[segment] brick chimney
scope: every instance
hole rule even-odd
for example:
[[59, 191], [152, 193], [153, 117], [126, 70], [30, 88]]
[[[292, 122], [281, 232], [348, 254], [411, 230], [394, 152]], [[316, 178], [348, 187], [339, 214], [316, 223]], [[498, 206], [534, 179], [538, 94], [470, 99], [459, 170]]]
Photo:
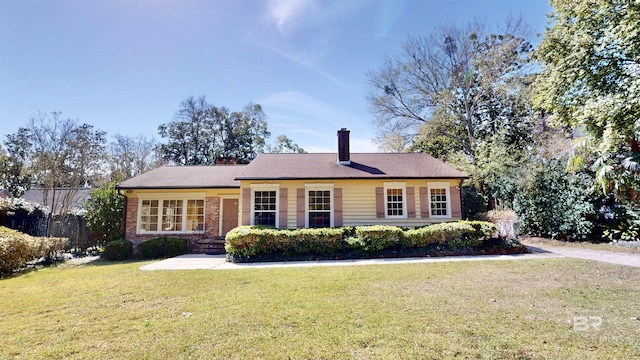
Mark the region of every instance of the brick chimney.
[[237, 159], [234, 157], [217, 157], [215, 161], [215, 165], [237, 165]]
[[341, 128], [337, 133], [338, 141], [338, 164], [343, 165], [350, 165], [350, 156], [349, 141], [349, 137], [350, 131], [345, 128]]

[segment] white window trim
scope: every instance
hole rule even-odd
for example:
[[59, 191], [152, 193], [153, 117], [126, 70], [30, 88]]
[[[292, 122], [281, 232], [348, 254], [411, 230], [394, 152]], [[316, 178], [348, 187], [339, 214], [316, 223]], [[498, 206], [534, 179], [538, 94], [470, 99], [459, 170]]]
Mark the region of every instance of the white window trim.
[[[451, 198], [450, 193], [450, 182], [430, 182], [427, 184], [428, 190], [427, 196], [428, 202], [428, 210], [430, 218], [437, 218], [448, 219], [452, 218]], [[431, 189], [445, 189], [446, 201], [446, 205], [447, 215], [433, 215], [431, 211], [432, 211], [431, 204]]]
[[[406, 182], [383, 182], [384, 194], [384, 204], [385, 218], [396, 219], [403, 219], [407, 218], [407, 203]], [[403, 200], [402, 205], [402, 209], [403, 215], [388, 215], [388, 199], [387, 190], [391, 189], [402, 189], [402, 198]]]
[[275, 197], [276, 197], [275, 222], [275, 227], [278, 228], [279, 226], [280, 190], [280, 184], [269, 184], [266, 183], [262, 184], [250, 184], [251, 192], [251, 198], [250, 225], [255, 225], [255, 191], [275, 191], [276, 193]]
[[[201, 234], [205, 233], [206, 225], [206, 195], [203, 191], [202, 193], [184, 193], [150, 194], [141, 194], [138, 198], [138, 205], [136, 229], [136, 234]], [[158, 200], [158, 208], [157, 223], [160, 229], [161, 228], [163, 212], [163, 205], [165, 200], [182, 200], [182, 229], [186, 229], [187, 221], [187, 212], [188, 200], [203, 200], [204, 204], [203, 225], [203, 230], [199, 231], [190, 231], [186, 230], [174, 231], [166, 231], [162, 230], [152, 231], [146, 231], [141, 228], [142, 220], [142, 202], [145, 200]]]
[[313, 184], [305, 184], [305, 228], [309, 228], [310, 224], [309, 223], [309, 191], [330, 191], [330, 227], [334, 227], [334, 184], [328, 183], [315, 183]]

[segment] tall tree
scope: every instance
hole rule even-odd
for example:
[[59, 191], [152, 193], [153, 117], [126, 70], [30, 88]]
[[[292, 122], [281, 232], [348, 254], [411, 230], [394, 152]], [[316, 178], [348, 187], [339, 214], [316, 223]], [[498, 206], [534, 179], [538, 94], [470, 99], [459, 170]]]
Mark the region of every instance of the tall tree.
[[[62, 118], [60, 111], [48, 114], [38, 113], [29, 119], [27, 127], [21, 128], [14, 134], [8, 135], [5, 143], [9, 145], [10, 153], [17, 154], [25, 160], [24, 165], [32, 176], [32, 184], [43, 188], [43, 204], [50, 207], [53, 211], [60, 210], [64, 212], [70, 209], [72, 199], [75, 194], [75, 189], [92, 185], [102, 177], [105, 156], [104, 147], [106, 132], [94, 130], [92, 126], [87, 124], [77, 125], [76, 121]], [[71, 189], [61, 193], [59, 189], [63, 187]]]
[[293, 142], [293, 140], [287, 137], [287, 136], [283, 134], [277, 136], [274, 144], [268, 146], [268, 152], [273, 153], [307, 153], [304, 149], [297, 144]]
[[7, 153], [2, 158], [0, 165], [0, 187], [6, 188], [14, 197], [19, 197], [30, 188], [32, 180], [31, 173], [28, 166], [30, 157], [29, 152], [31, 145], [29, 138], [29, 133], [27, 129], [20, 129], [17, 133], [6, 135], [5, 144], [7, 148]]
[[111, 178], [117, 178], [124, 180], [150, 170], [160, 165], [160, 160], [156, 155], [156, 141], [152, 138], [148, 138], [141, 134], [136, 137], [116, 134], [109, 147]]
[[[410, 37], [397, 57], [387, 58], [380, 70], [368, 72], [368, 83], [371, 90], [368, 96], [371, 111], [375, 114], [379, 137], [390, 148], [415, 151], [437, 149], [439, 157], [450, 158], [453, 154], [468, 165], [466, 171], [475, 172], [476, 167], [484, 165], [485, 161], [479, 161], [479, 153], [487, 153], [484, 147], [497, 145], [515, 149], [523, 148], [532, 141], [531, 131], [537, 119], [529, 102], [528, 89], [532, 79], [529, 57], [531, 46], [527, 40], [528, 28], [521, 18], [506, 21], [504, 28], [494, 34], [483, 23], [475, 22], [462, 27], [443, 26], [427, 37]], [[476, 182], [479, 191], [485, 192], [483, 178], [478, 178]]]
[[587, 135], [587, 148], [595, 155], [592, 164], [603, 192], [613, 191], [622, 199], [637, 205], [640, 192], [640, 29], [640, 2], [624, 0], [590, 0], [586, 1], [552, 0], [553, 12], [547, 29], [536, 53], [543, 66], [536, 84], [535, 104], [540, 108], [550, 112], [549, 121], [571, 129], [576, 129]]
[[248, 104], [242, 111], [230, 113], [225, 107], [218, 108], [207, 102], [204, 96], [196, 99], [192, 96], [182, 102], [178, 111], [171, 122], [159, 126], [158, 131], [160, 136], [169, 140], [165, 143], [160, 145], [159, 150], [163, 159], [182, 165], [213, 165], [217, 157], [236, 157], [239, 163], [248, 163], [260, 152], [264, 150], [265, 140], [270, 134], [267, 129], [266, 116], [259, 104]]

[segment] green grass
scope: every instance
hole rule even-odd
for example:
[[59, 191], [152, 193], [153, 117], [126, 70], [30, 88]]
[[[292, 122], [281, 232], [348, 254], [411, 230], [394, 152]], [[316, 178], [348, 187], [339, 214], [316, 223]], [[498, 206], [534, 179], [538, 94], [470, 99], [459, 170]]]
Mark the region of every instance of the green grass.
[[[640, 268], [636, 268], [569, 259], [434, 263], [333, 267], [252, 269], [223, 271], [139, 271], [140, 262], [108, 265], [63, 266], [35, 271], [0, 281], [0, 358], [59, 359], [158, 359], [218, 358], [231, 359], [275, 358], [436, 359], [446, 358], [511, 359], [627, 359], [640, 357], [640, 307]], [[573, 330], [574, 316], [598, 316], [602, 318], [601, 329]]]

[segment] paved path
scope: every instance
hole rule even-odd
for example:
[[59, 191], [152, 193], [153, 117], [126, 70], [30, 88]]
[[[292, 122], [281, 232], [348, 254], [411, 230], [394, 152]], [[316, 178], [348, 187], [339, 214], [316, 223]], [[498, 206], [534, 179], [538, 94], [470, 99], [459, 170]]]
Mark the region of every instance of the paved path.
[[397, 264], [443, 262], [468, 261], [482, 261], [536, 259], [566, 257], [592, 260], [629, 266], [640, 267], [640, 254], [564, 247], [553, 247], [539, 244], [531, 245], [525, 242], [532, 254], [506, 255], [466, 256], [435, 257], [431, 258], [412, 258], [378, 259], [309, 261], [274, 262], [234, 264], [225, 261], [225, 255], [199, 255], [193, 254], [180, 256], [156, 262], [142, 266], [140, 270], [179, 270], [202, 269], [225, 270], [255, 268], [296, 267], [329, 266], [347, 266], [381, 264]]
[[236, 264], [225, 262], [225, 255], [184, 255], [156, 262], [142, 266], [140, 270], [176, 270], [199, 269], [227, 270], [236, 269], [259, 268], [292, 267], [333, 266], [347, 266], [381, 264], [398, 264], [438, 262], [503, 260], [526, 259], [539, 259], [559, 256], [549, 253], [537, 253], [535, 254], [499, 255], [465, 256], [456, 256], [425, 258], [397, 258], [375, 259], [341, 260], [301, 261], [279, 262], [247, 263]]
[[630, 266], [636, 267], [640, 267], [640, 253], [632, 253], [612, 251], [587, 249], [567, 247], [557, 247], [545, 245], [537, 243], [532, 244], [526, 241], [521, 241], [531, 252], [539, 254], [554, 254], [563, 257], [577, 258]]

